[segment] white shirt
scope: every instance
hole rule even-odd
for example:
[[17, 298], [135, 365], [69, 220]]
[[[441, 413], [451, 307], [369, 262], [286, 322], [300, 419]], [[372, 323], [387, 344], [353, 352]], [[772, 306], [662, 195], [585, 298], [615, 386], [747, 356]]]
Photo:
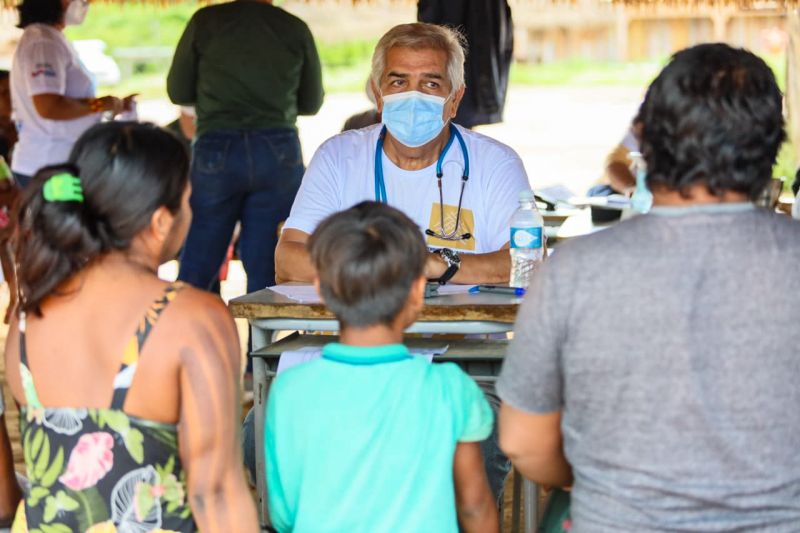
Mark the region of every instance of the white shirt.
[[[425, 235], [427, 245], [432, 248], [446, 247], [469, 253], [488, 253], [498, 250], [509, 241], [511, 216], [518, 206], [518, 192], [531, 188], [521, 159], [510, 147], [483, 135], [458, 127], [466, 144], [470, 168], [469, 178], [464, 190], [459, 234], [469, 232], [473, 237], [460, 241], [446, 241]], [[366, 200], [375, 200], [375, 160], [376, 144], [383, 125], [379, 124], [362, 129], [344, 132], [329, 139], [317, 150], [308, 167], [284, 229], [291, 228], [310, 234], [326, 216]], [[412, 171], [400, 169], [383, 153], [382, 162], [388, 203], [404, 212], [424, 230], [429, 228], [438, 233], [440, 229], [439, 195], [434, 164], [422, 170]], [[454, 229], [464, 161], [458, 141], [454, 140], [446, 154], [443, 165], [443, 192], [445, 208], [445, 229], [449, 232]]]
[[620, 143], [623, 146], [630, 152], [640, 152], [640, 144], [635, 132], [633, 126], [631, 126], [626, 133], [626, 134]]
[[90, 98], [95, 96], [95, 88], [92, 76], [80, 61], [78, 55], [61, 31], [49, 25], [36, 23], [26, 27], [15, 52], [10, 77], [12, 104], [19, 135], [12, 161], [12, 170], [23, 175], [34, 175], [42, 166], [65, 162], [74, 143], [83, 132], [100, 120], [101, 114], [97, 113], [71, 120], [51, 120], [42, 118], [35, 109], [32, 96], [42, 94], [57, 94], [73, 98]]

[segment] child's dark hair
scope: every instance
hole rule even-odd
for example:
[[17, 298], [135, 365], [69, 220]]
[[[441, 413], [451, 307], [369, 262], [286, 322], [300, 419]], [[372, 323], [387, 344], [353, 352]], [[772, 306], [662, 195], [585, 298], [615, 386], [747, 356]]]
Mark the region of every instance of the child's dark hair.
[[10, 74], [10, 72], [9, 71], [4, 69], [0, 69], [0, 80], [4, 80], [9, 78]]
[[19, 19], [18, 28], [24, 28], [34, 23], [41, 23], [51, 25], [56, 25], [63, 21], [65, 11], [60, 0], [23, 0], [17, 7], [19, 14]]
[[319, 277], [321, 292], [326, 304], [337, 317], [343, 327], [363, 327], [379, 324], [390, 324], [401, 311], [407, 300], [413, 282], [423, 274], [427, 253], [423, 238], [417, 225], [399, 210], [378, 202], [364, 202], [325, 219], [312, 234], [307, 244], [310, 255]]
[[[41, 314], [41, 302], [55, 291], [58, 286], [100, 255], [115, 250], [127, 250], [135, 236], [150, 224], [151, 216], [162, 205], [173, 213], [178, 212], [187, 183], [189, 166], [187, 153], [181, 142], [171, 134], [151, 124], [109, 122], [96, 125], [83, 134], [74, 146], [68, 163], [42, 168], [23, 193], [19, 208], [20, 215], [17, 257], [19, 268], [20, 307], [23, 311]], [[65, 172], [78, 176], [83, 190], [84, 201], [46, 201], [43, 195], [43, 186], [51, 176]]]

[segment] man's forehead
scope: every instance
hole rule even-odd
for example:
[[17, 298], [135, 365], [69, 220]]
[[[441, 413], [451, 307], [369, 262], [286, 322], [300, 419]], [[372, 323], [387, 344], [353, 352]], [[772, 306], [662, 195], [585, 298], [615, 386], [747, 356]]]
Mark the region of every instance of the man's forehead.
[[413, 73], [434, 78], [442, 78], [446, 76], [447, 64], [447, 54], [442, 50], [427, 48], [392, 47], [387, 51], [384, 75]]

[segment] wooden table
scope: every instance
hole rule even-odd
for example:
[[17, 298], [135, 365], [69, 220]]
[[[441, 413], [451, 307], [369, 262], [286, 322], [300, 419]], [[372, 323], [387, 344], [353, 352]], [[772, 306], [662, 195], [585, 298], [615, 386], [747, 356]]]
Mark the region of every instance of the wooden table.
[[[263, 443], [265, 406], [270, 382], [275, 375], [276, 355], [288, 349], [286, 344], [273, 343], [273, 334], [280, 330], [326, 331], [335, 333], [339, 328], [334, 316], [320, 303], [300, 303], [267, 288], [232, 300], [228, 306], [235, 317], [248, 319], [250, 323], [253, 365], [254, 411], [256, 443], [256, 469], [260, 516], [265, 519], [267, 509]], [[512, 330], [521, 299], [510, 295], [480, 293], [445, 295], [426, 299], [418, 320], [406, 331], [410, 333], [473, 334], [505, 333]], [[538, 516], [538, 489], [534, 483], [524, 482], [523, 499], [525, 510], [525, 532], [535, 532]], [[477, 368], [498, 370], [504, 353], [503, 349], [493, 354], [485, 350], [477, 356], [472, 352], [474, 371], [464, 367], [471, 375], [475, 375]], [[465, 355], [466, 341], [459, 341], [458, 349], [434, 360], [457, 360], [459, 354]]]
[[[510, 295], [479, 293], [475, 294], [459, 294], [439, 296], [427, 299], [417, 322], [406, 331], [412, 333], [490, 333], [507, 332], [512, 329], [520, 299]], [[317, 331], [338, 331], [338, 323], [332, 313], [321, 303], [300, 303], [268, 289], [264, 289], [232, 300], [228, 306], [235, 317], [248, 319], [253, 329], [261, 328], [268, 331], [294, 329], [307, 329]], [[268, 339], [260, 338], [261, 346], [268, 344]]]

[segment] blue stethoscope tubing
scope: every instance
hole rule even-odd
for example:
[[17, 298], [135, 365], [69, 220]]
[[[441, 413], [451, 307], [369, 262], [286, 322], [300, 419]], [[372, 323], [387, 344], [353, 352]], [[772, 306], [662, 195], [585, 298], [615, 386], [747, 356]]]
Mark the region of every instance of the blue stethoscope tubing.
[[[464, 170], [462, 177], [461, 198], [463, 196], [464, 186], [469, 178], [469, 157], [466, 145], [461, 134], [451, 122], [450, 127], [451, 136], [441, 153], [437, 161], [436, 168], [436, 176], [439, 181], [439, 187], [441, 193], [441, 180], [443, 176], [442, 166], [444, 159], [454, 140], [457, 139], [461, 149], [464, 162]], [[387, 130], [385, 126], [383, 126], [376, 145], [374, 178], [375, 180], [375, 200], [384, 203], [388, 203], [384, 178], [382, 162], [383, 148], [385, 135]], [[460, 212], [461, 197], [459, 201], [459, 210]]]

